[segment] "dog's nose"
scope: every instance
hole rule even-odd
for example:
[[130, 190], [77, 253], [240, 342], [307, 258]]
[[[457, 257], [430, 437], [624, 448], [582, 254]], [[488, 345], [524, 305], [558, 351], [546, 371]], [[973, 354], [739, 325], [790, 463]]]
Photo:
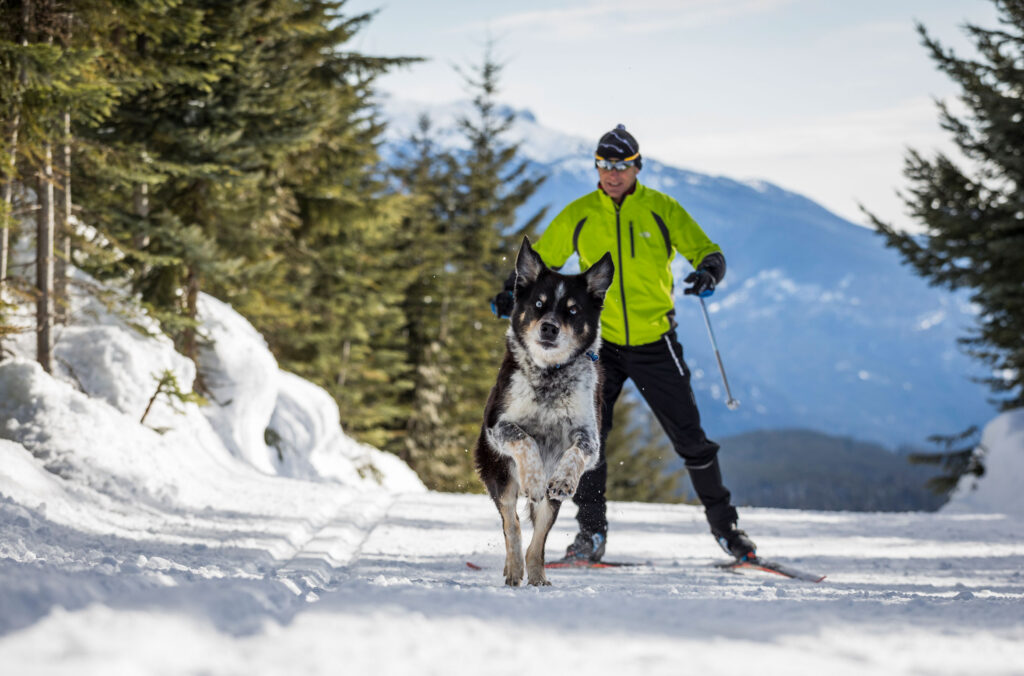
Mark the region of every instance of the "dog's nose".
[[547, 322], [543, 322], [540, 327], [541, 340], [553, 340], [558, 336], [559, 328], [557, 324]]

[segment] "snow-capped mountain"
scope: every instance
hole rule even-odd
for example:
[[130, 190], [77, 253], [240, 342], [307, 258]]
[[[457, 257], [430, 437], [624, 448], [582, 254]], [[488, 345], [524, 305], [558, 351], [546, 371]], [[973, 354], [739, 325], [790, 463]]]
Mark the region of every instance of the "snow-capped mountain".
[[[922, 446], [927, 435], [955, 432], [990, 419], [994, 413], [986, 388], [971, 379], [985, 376], [983, 368], [961, 352], [956, 340], [966, 334], [976, 312], [966, 296], [927, 286], [873, 231], [840, 218], [809, 199], [763, 181], [740, 181], [673, 167], [658, 160], [656, 139], [640, 139], [645, 164], [638, 180], [677, 198], [726, 254], [729, 274], [708, 305], [733, 394], [743, 404], [734, 412], [724, 406], [725, 395], [698, 304], [676, 288], [678, 332], [692, 370], [706, 429], [715, 438], [752, 430], [800, 427], [875, 441], [892, 448], [906, 444]], [[529, 112], [520, 111], [509, 140], [520, 141], [522, 152], [548, 180], [519, 215], [524, 219], [548, 205], [550, 219], [569, 201], [597, 187], [591, 156], [596, 142], [544, 128]], [[453, 122], [458, 115], [471, 113], [468, 102], [435, 107], [390, 99], [382, 107], [390, 123], [385, 156], [402, 146], [422, 112], [432, 117], [436, 142], [457, 147], [462, 144]], [[681, 280], [689, 264], [679, 259], [676, 280]]]

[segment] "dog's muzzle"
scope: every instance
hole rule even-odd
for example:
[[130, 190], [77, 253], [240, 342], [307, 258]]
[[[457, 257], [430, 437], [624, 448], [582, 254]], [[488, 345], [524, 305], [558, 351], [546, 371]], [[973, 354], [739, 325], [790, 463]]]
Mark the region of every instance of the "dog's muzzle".
[[559, 332], [559, 325], [549, 322], [541, 323], [539, 332], [541, 341], [546, 342], [553, 342], [557, 339]]

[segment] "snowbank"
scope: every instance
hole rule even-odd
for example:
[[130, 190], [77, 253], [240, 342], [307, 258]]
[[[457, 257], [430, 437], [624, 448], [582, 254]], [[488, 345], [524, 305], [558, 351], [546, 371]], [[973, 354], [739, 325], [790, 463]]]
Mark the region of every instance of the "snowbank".
[[980, 444], [985, 451], [985, 475], [979, 479], [972, 476], [962, 478], [955, 493], [943, 510], [955, 513], [984, 512], [1024, 516], [1024, 493], [1020, 486], [1020, 479], [1024, 474], [1024, 409], [1018, 409], [1003, 414], [991, 421], [984, 429]]
[[[34, 361], [33, 334], [22, 334], [13, 346], [16, 357], [0, 364], [0, 437], [15, 443], [5, 445], [3, 453], [28, 452], [40, 468], [67, 482], [67, 489], [92, 491], [116, 502], [158, 505], [161, 510], [205, 509], [215, 503], [227, 508], [251, 508], [251, 500], [242, 493], [256, 489], [262, 496], [294, 492], [311, 495], [326, 491], [425, 491], [415, 474], [395, 457], [354, 441], [344, 434], [338, 422], [338, 408], [325, 390], [279, 369], [260, 334], [228, 305], [205, 295], [200, 300], [203, 342], [200, 362], [214, 401], [204, 406], [154, 396], [160, 375], [170, 371], [185, 390], [196, 375], [193, 363], [175, 351], [170, 339], [158, 332], [155, 323], [130, 302], [75, 271], [69, 326], [58, 329], [55, 348], [57, 375], [49, 376]], [[29, 497], [0, 478], [0, 495]]]
[[[75, 610], [100, 601], [118, 605], [154, 602], [176, 587], [175, 604], [196, 608], [220, 597], [213, 619], [217, 625], [249, 630], [262, 621], [261, 611], [271, 607], [282, 620], [309, 601], [302, 589], [354, 557], [371, 526], [397, 494], [426, 492], [415, 474], [397, 458], [349, 439], [339, 426], [337, 406], [324, 390], [280, 369], [255, 329], [226, 304], [205, 296], [201, 300], [203, 373], [216, 401], [204, 406], [155, 395], [159, 377], [169, 372], [186, 391], [196, 375], [195, 367], [130, 299], [75, 272], [70, 324], [56, 329], [55, 374], [50, 376], [35, 361], [34, 333], [27, 331], [5, 345], [15, 356], [0, 363], [0, 635], [30, 625], [58, 608]], [[21, 307], [16, 317], [26, 327], [31, 326], [31, 308]]]

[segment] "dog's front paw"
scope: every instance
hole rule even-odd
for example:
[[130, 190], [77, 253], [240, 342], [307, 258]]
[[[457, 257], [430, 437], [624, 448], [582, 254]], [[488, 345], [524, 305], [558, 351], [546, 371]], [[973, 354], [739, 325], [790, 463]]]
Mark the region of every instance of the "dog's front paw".
[[538, 472], [529, 476], [524, 477], [520, 476], [520, 493], [530, 501], [535, 503], [544, 499], [545, 493], [545, 485], [542, 477]]
[[521, 493], [532, 502], [537, 502], [544, 499], [545, 491], [543, 464], [537, 451], [535, 445], [524, 444], [514, 449], [518, 452], [515, 456]]
[[552, 500], [563, 501], [572, 497], [576, 492], [585, 464], [582, 452], [574, 446], [566, 450], [549, 479], [547, 487], [547, 497]]
[[522, 560], [507, 559], [504, 567], [505, 585], [516, 587], [521, 586], [524, 575], [524, 566]]
[[556, 501], [564, 501], [573, 497], [576, 491], [578, 484], [578, 477], [574, 482], [571, 478], [565, 477], [553, 478], [548, 483], [546, 494], [548, 499]]
[[551, 586], [551, 582], [547, 580], [544, 569], [543, 564], [537, 569], [531, 568], [528, 572], [528, 584], [532, 586]]

